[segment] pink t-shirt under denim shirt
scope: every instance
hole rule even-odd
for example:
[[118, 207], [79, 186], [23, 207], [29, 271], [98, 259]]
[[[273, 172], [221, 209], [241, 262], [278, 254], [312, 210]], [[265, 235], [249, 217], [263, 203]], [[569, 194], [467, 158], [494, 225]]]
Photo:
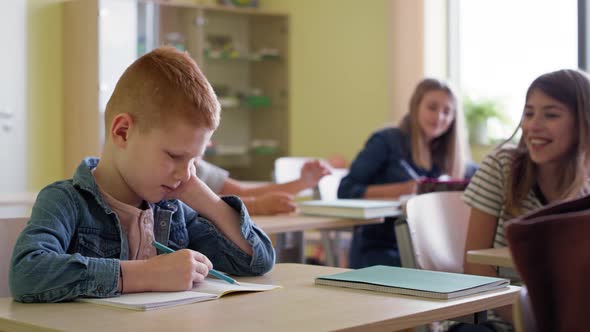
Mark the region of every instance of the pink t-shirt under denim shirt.
[[140, 209], [122, 202], [116, 199], [104, 191], [98, 186], [101, 195], [117, 215], [121, 224], [123, 231], [127, 237], [129, 249], [128, 260], [143, 260], [148, 259], [157, 255], [156, 249], [151, 245], [154, 238], [154, 225], [153, 210], [146, 203], [147, 209]]

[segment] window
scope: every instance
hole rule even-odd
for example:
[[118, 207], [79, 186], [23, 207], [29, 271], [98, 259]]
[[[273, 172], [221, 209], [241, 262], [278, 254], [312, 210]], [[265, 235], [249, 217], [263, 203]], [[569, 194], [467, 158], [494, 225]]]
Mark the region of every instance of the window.
[[578, 67], [578, 5], [576, 0], [450, 0], [449, 12], [450, 32], [450, 66], [451, 78], [464, 96], [476, 101], [484, 99], [496, 101], [500, 105], [499, 109], [506, 117], [506, 123], [493, 119], [487, 122], [488, 137], [492, 139], [503, 139], [510, 135], [519, 122], [527, 88], [534, 78], [544, 73], [558, 69]]

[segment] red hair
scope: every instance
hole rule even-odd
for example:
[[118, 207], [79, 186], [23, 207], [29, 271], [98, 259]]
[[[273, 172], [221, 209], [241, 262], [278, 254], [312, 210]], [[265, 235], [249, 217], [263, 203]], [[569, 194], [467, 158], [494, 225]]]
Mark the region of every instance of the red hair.
[[172, 47], [160, 47], [142, 56], [127, 68], [119, 80], [106, 107], [105, 122], [107, 129], [113, 119], [119, 113], [129, 113], [140, 130], [145, 131], [168, 124], [172, 120], [180, 119], [201, 127], [206, 127], [212, 130], [217, 128], [220, 118], [220, 105], [212, 88], [194, 60], [185, 52], [181, 52]]

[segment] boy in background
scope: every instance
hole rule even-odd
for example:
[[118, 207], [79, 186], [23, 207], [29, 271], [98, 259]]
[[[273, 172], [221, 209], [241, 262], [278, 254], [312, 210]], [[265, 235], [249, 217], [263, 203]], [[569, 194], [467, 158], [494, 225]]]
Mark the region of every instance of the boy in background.
[[294, 200], [295, 195], [303, 190], [316, 187], [321, 179], [325, 176], [331, 173], [329, 166], [323, 162], [318, 160], [309, 160], [302, 165], [299, 178], [285, 183], [275, 184], [265, 184], [249, 186], [229, 177], [229, 172], [205, 161], [200, 161], [196, 168], [197, 176], [211, 188], [216, 194], [223, 195], [236, 195], [240, 197], [252, 215], [272, 215], [282, 213], [287, 213], [295, 211], [296, 207]]
[[[179, 291], [191, 289], [194, 283], [202, 281], [212, 267], [235, 275], [260, 275], [272, 269], [275, 255], [269, 238], [253, 224], [243, 203], [235, 196], [220, 198], [195, 176], [195, 164], [199, 163], [209, 139], [219, 123], [220, 106], [210, 85], [194, 61], [185, 53], [167, 47], [154, 50], [135, 61], [122, 75], [107, 105], [105, 116], [106, 136], [101, 158], [88, 158], [82, 161], [72, 179], [55, 182], [39, 192], [30, 220], [16, 242], [10, 269], [10, 287], [14, 299], [21, 302], [52, 302], [70, 300], [80, 296], [95, 297], [109, 297], [127, 293], [150, 291]], [[177, 251], [159, 256], [152, 244], [153, 239]]]

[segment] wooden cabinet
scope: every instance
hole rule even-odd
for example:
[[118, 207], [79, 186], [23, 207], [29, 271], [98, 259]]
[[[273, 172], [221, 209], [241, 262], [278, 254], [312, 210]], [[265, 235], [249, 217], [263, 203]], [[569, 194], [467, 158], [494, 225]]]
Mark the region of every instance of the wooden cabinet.
[[222, 104], [222, 120], [204, 159], [231, 171], [231, 177], [250, 180], [270, 180], [274, 159], [289, 153], [288, 20], [288, 15], [255, 9], [241, 9], [199, 5], [183, 2], [157, 2], [126, 0], [79, 0], [65, 3], [64, 22], [64, 39], [65, 83], [65, 167], [69, 175], [84, 156], [99, 154], [104, 134], [103, 111], [117, 80], [124, 70], [135, 58], [160, 45], [171, 45], [187, 51], [197, 62], [213, 86]]

